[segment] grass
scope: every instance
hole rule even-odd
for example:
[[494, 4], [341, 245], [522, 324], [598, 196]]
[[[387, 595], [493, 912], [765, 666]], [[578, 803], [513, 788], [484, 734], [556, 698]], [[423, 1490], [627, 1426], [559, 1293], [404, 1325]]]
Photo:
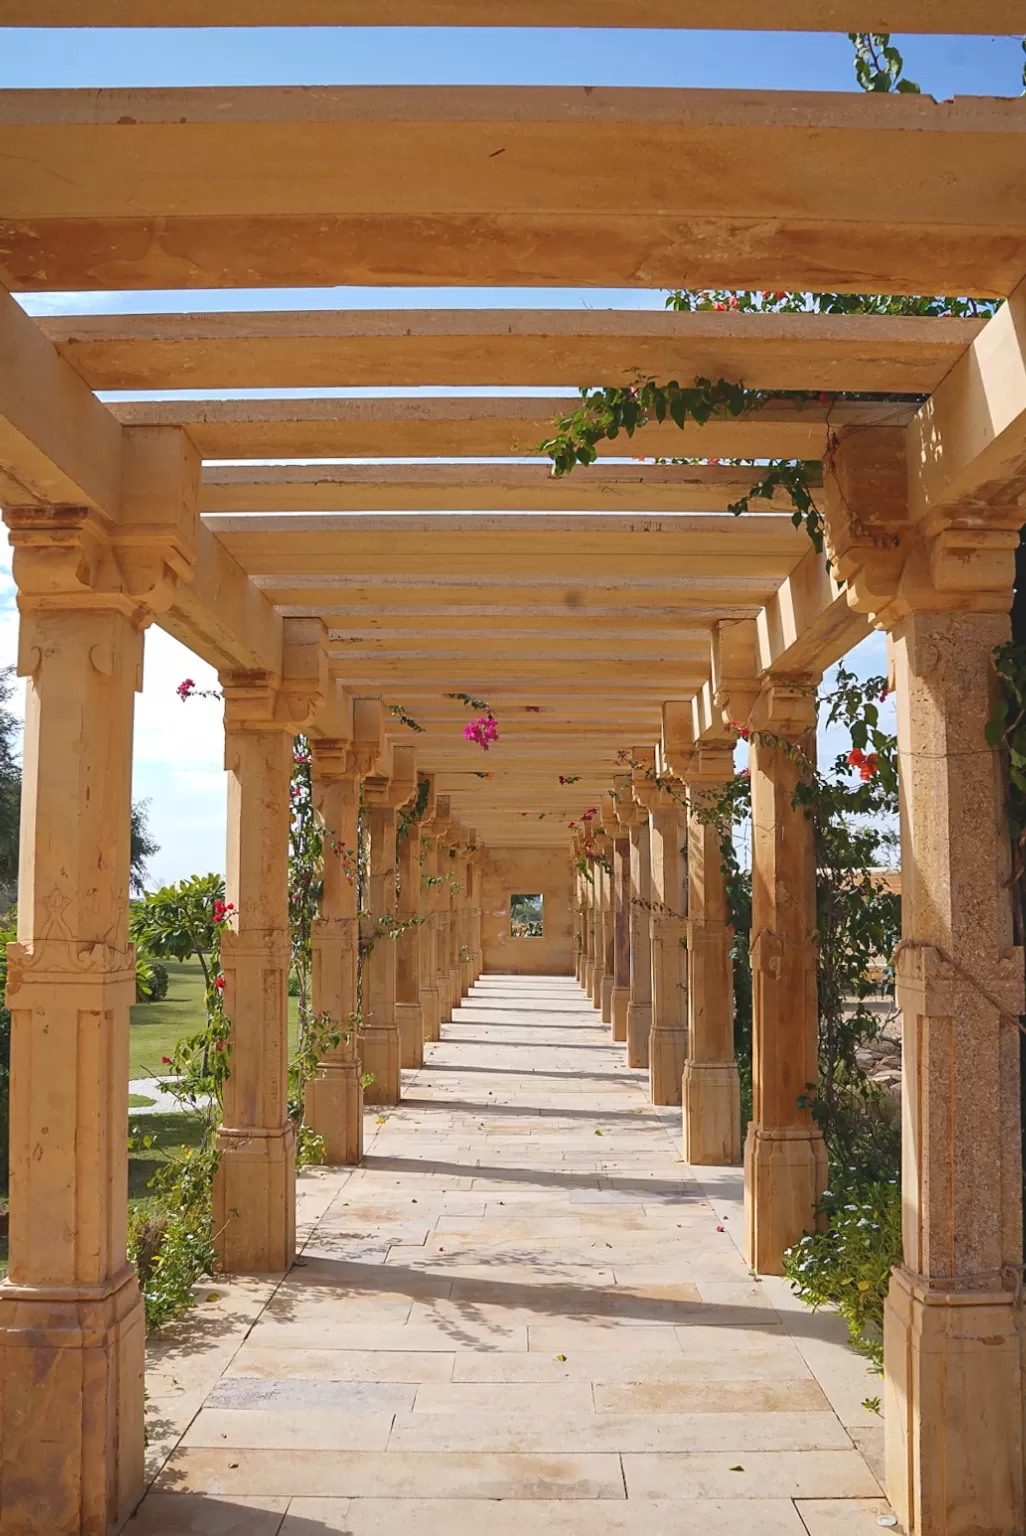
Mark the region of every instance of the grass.
[[132, 1128], [136, 1133], [136, 1139], [144, 1135], [153, 1138], [153, 1145], [147, 1148], [139, 1146], [129, 1151], [128, 1178], [129, 1202], [147, 1199], [153, 1194], [148, 1186], [159, 1164], [167, 1159], [168, 1154], [180, 1147], [197, 1147], [201, 1142], [202, 1126], [200, 1119], [191, 1113], [171, 1112], [147, 1114], [135, 1121]]
[[[162, 1058], [171, 1056], [178, 1041], [201, 1030], [204, 1022], [204, 984], [202, 970], [198, 961], [180, 962], [170, 960], [162, 962], [170, 973], [167, 997], [159, 1002], [138, 1003], [131, 1008], [129, 1076], [132, 1081], [160, 1075], [163, 1070]], [[297, 999], [289, 997], [289, 1050], [295, 1049], [298, 1022]]]

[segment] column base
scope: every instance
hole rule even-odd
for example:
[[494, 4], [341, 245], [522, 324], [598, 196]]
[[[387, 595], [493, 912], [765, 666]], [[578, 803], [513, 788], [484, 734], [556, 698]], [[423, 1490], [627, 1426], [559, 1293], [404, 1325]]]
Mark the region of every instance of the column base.
[[3, 1493], [0, 1515], [1, 1536], [106, 1536], [126, 1522], [144, 1492], [144, 1309], [134, 1269], [128, 1266], [108, 1287], [47, 1288], [5, 1284], [0, 1288], [0, 1476]]
[[296, 1131], [290, 1119], [280, 1129], [220, 1128], [216, 1142], [221, 1154], [213, 1186], [215, 1247], [222, 1268], [229, 1274], [272, 1273], [288, 1270], [296, 1255]]
[[1026, 1527], [1023, 1460], [1022, 1343], [1013, 1291], [929, 1292], [919, 1278], [900, 1266], [892, 1271], [884, 1318], [886, 1487], [889, 1499], [904, 1529], [915, 1536], [1018, 1536]]
[[688, 1031], [686, 1027], [676, 1028], [651, 1029], [649, 1040], [650, 1102], [659, 1105], [680, 1105], [682, 1101], [682, 1078], [687, 1055]]
[[373, 1074], [373, 1081], [364, 1087], [364, 1100], [367, 1105], [393, 1105], [399, 1103], [401, 1097], [400, 1038], [398, 1025], [367, 1025], [359, 1031], [359, 1051], [364, 1074]]
[[744, 1160], [745, 1255], [750, 1268], [760, 1274], [781, 1274], [783, 1253], [814, 1227], [816, 1206], [827, 1185], [827, 1156], [822, 1134], [814, 1128], [799, 1127], [771, 1129], [758, 1128], [753, 1122], [748, 1128]]
[[437, 987], [439, 999], [439, 1024], [451, 1021], [452, 1005], [449, 990], [448, 977], [447, 973], [439, 972], [437, 979]]
[[580, 984], [582, 976], [583, 961], [579, 951], [575, 959], [575, 978], [579, 985]]
[[628, 1005], [626, 1033], [627, 1053], [627, 1065], [632, 1068], [647, 1069], [649, 1065], [649, 1041], [652, 1025], [652, 1003], [637, 1003], [630, 1001]]
[[614, 982], [612, 974], [604, 974], [601, 981], [600, 1000], [601, 1016], [603, 1023], [612, 1024], [612, 997]]
[[414, 1003], [400, 1002], [395, 1003], [395, 1014], [400, 1040], [400, 1066], [410, 1069], [418, 1069], [423, 1065], [424, 1053], [424, 1024], [420, 1001]]
[[473, 983], [472, 968], [472, 963], [469, 960], [465, 961], [461, 961], [460, 969], [461, 983], [461, 996], [465, 998], [468, 994]]
[[627, 1037], [627, 1015], [630, 998], [630, 991], [629, 987], [614, 985], [611, 994], [611, 1013], [612, 1035], [613, 1040], [617, 1042], [625, 1042]]
[[440, 1001], [437, 986], [421, 988], [420, 993], [420, 1001], [423, 1018], [424, 1042], [431, 1042], [438, 1041], [440, 1037]]
[[690, 1060], [685, 1063], [683, 1078], [683, 1153], [685, 1162], [694, 1165], [723, 1166], [741, 1162], [740, 1101], [739, 1073], [735, 1062], [697, 1062]]
[[355, 1059], [347, 1062], [327, 1062], [320, 1065], [316, 1076], [306, 1083], [304, 1095], [304, 1116], [306, 1124], [325, 1139], [325, 1164], [329, 1166], [345, 1166], [359, 1164], [363, 1155], [363, 1110], [362, 1065]]
[[461, 972], [458, 966], [451, 969], [449, 973], [449, 982], [452, 1013], [460, 1006], [462, 999]]

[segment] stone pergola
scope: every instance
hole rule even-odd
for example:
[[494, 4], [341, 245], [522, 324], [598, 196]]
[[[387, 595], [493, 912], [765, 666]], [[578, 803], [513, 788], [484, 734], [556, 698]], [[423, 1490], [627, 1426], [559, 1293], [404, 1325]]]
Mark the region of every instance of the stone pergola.
[[[814, 684], [874, 624], [891, 636], [899, 715], [904, 936], [896, 968], [905, 1026], [903, 1138], [904, 1261], [892, 1278], [885, 1338], [888, 1496], [915, 1536], [1017, 1536], [1026, 1526], [1022, 1388], [1022, 1213], [1018, 1020], [1024, 1005], [1023, 955], [1014, 932], [1002, 759], [985, 742], [1026, 500], [1026, 108], [1021, 102], [759, 92], [377, 88], [0, 92], [0, 487], [21, 611], [19, 670], [28, 680], [19, 936], [8, 961], [12, 1041], [10, 1275], [0, 1292], [0, 1534], [106, 1536], [129, 1516], [142, 1490], [144, 1317], [125, 1239], [128, 1024], [136, 977], [127, 928], [133, 706], [148, 625], [159, 624], [219, 671], [225, 698], [229, 895], [239, 914], [223, 948], [234, 1047], [216, 1195], [225, 1265], [237, 1273], [284, 1270], [295, 1255], [295, 1167], [286, 1096], [288, 786], [294, 733], [309, 734], [320, 814], [342, 844], [353, 846], [361, 796], [370, 839], [372, 907], [396, 912], [396, 814], [429, 779], [426, 815], [399, 844], [399, 913], [426, 922], [369, 957], [360, 1034], [324, 1063], [307, 1105], [335, 1163], [360, 1159], [360, 1072], [385, 1104], [490, 956], [488, 890], [532, 890], [535, 868], [570, 868], [571, 822], [592, 805], [613, 873], [575, 884], [577, 973], [661, 1105], [680, 1103], [689, 1161], [745, 1164], [746, 1253], [754, 1270], [776, 1273], [826, 1184], [824, 1143], [797, 1097], [816, 1074], [814, 870], [809, 824], [792, 808], [793, 742], [814, 728]], [[1002, 295], [1008, 301], [990, 321], [853, 316], [387, 310], [28, 318], [10, 292], [379, 285], [666, 286]], [[634, 370], [660, 378], [727, 377], [761, 389], [907, 396], [907, 401], [772, 402], [756, 415], [644, 432], [645, 455], [821, 459], [832, 573], [778, 500], [727, 514], [753, 478], [744, 468], [607, 462], [558, 481], [530, 456], [554, 410], [541, 387], [624, 382]], [[622, 7], [504, 0], [485, 15], [469, 0], [138, 0], [2, 0], [3, 24], [620, 23]], [[718, 848], [695, 808], [731, 772], [732, 720], [766, 732], [753, 748], [754, 1120], [744, 1136], [733, 1057], [729, 930]], [[688, 25], [967, 30], [1021, 27], [1018, 3], [902, 0], [864, 12], [849, 0], [690, 5]], [[356, 1004], [356, 896], [328, 860], [314, 959], [314, 1009], [343, 1020]], [[414, 389], [517, 386], [523, 396], [100, 402], [96, 391]], [[460, 692], [488, 699], [502, 739], [485, 757], [463, 741]], [[451, 849], [457, 881], [422, 887], [415, 870], [439, 876]], [[634, 25], [678, 20], [639, 0]], [[400, 705], [423, 729], [412, 735], [387, 707]]]

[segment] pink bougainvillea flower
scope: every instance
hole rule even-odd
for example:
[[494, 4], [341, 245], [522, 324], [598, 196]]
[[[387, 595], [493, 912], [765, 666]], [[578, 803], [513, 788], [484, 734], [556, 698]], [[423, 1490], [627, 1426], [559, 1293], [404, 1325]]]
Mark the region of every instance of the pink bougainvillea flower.
[[184, 701], [188, 699], [194, 691], [196, 686], [193, 679], [187, 678], [180, 683], [177, 687], [176, 692], [180, 700]]
[[466, 739], [480, 746], [484, 751], [488, 751], [490, 744], [499, 739], [498, 727], [495, 718], [489, 715], [479, 717], [465, 726], [463, 734]]
[[162, 1059], [162, 1064], [168, 1065], [171, 1064], [171, 1058], [164, 1056]]
[[715, 302], [712, 307], [716, 311], [720, 311], [725, 312], [727, 309], [727, 304], [720, 302]]
[[215, 899], [213, 906], [213, 922], [218, 923], [224, 920], [227, 909], [223, 901], [219, 899]]
[[223, 991], [225, 986], [225, 979], [223, 975], [218, 975], [215, 979], [214, 984], [215, 988], [220, 991]]

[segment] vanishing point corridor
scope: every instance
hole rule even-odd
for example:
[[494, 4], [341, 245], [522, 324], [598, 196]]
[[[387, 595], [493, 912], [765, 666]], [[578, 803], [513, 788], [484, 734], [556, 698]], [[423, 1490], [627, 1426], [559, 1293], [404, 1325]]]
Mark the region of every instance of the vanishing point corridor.
[[704, 1170], [701, 1185], [679, 1157], [679, 1109], [656, 1109], [579, 987], [569, 978], [485, 976], [473, 989], [417, 1073], [405, 1073], [402, 1106], [368, 1113], [366, 1165], [308, 1172], [299, 1181], [300, 1258], [286, 1276], [213, 1286], [191, 1317], [152, 1344], [147, 1378], [151, 1490], [128, 1529], [132, 1536], [462, 1536], [524, 1536], [536, 1530], [566, 1536], [860, 1536], [888, 1509], [878, 1487], [880, 1423], [862, 1403], [880, 1388], [843, 1344], [837, 1318], [813, 1316], [793, 1300], [785, 1281], [751, 1279], [740, 1253], [740, 1169]]

